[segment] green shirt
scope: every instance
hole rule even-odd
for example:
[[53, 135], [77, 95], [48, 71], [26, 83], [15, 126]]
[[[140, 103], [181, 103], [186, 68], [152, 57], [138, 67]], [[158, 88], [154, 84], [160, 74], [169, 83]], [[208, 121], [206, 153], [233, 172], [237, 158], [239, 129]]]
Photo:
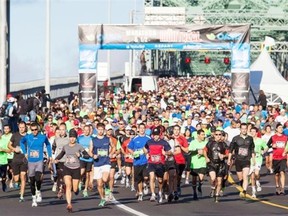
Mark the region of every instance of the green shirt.
[[[8, 135], [3, 134], [0, 139], [0, 148], [3, 149], [8, 150], [8, 145], [10, 141], [12, 134], [8, 134]], [[13, 154], [9, 154], [5, 152], [1, 151], [0, 154], [0, 165], [4, 165], [8, 164], [8, 159], [12, 159], [13, 158]], [[12, 155], [12, 158], [9, 158], [8, 155], [11, 157], [11, 155]]]
[[189, 146], [189, 151], [192, 151], [191, 164], [191, 169], [195, 169], [206, 168], [206, 161], [204, 155], [200, 155], [200, 157], [197, 152], [194, 152], [198, 150], [204, 149], [207, 143], [207, 140], [205, 140], [200, 142], [198, 141], [200, 140], [196, 139], [192, 141], [191, 142]]
[[[256, 164], [262, 164], [263, 160], [262, 154], [262, 150], [266, 149], [267, 147], [266, 143], [263, 139], [256, 137], [258, 138], [254, 138], [254, 143], [255, 147], [254, 148], [255, 156]], [[251, 161], [252, 163], [252, 158]]]

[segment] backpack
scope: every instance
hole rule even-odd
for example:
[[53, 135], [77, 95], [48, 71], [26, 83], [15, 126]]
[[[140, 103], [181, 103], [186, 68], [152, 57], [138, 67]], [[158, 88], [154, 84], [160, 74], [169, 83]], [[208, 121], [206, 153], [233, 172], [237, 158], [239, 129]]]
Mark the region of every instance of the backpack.
[[29, 111], [33, 110], [34, 106], [34, 97], [29, 97], [29, 99], [28, 97], [26, 101], [27, 107], [27, 112], [31, 112]]
[[8, 106], [8, 103], [6, 102], [4, 102], [0, 108], [0, 117], [5, 117], [6, 115], [6, 110]]

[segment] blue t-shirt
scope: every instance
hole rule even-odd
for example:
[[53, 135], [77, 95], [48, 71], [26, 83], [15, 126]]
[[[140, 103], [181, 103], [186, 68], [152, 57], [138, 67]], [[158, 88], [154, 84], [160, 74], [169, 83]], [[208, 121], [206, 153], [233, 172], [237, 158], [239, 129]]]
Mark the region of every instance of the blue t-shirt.
[[151, 139], [148, 135], [140, 136], [138, 135], [132, 139], [128, 145], [128, 149], [129, 149], [133, 150], [134, 154], [134, 158], [133, 163], [134, 166], [139, 166], [147, 164], [147, 162], [148, 162], [145, 154], [144, 153], [143, 148], [144, 148], [147, 141]]
[[101, 138], [96, 137], [92, 139], [93, 145], [93, 153], [94, 155], [98, 155], [98, 158], [96, 159], [94, 159], [94, 167], [97, 167], [105, 165], [109, 165], [110, 163], [109, 153], [110, 143], [110, 139], [106, 136], [104, 136], [104, 137], [100, 139]]
[[[87, 152], [89, 151], [90, 143], [90, 141], [93, 139], [91, 138], [93, 137], [89, 136], [82, 135], [78, 137], [78, 142], [85, 150]], [[82, 158], [80, 158], [80, 160], [88, 162], [92, 162], [93, 160], [93, 158], [86, 159]]]
[[49, 159], [52, 155], [52, 151], [50, 142], [49, 142], [47, 137], [44, 135], [39, 133], [35, 136], [32, 134], [28, 134], [21, 139], [20, 142], [20, 146], [23, 153], [24, 154], [28, 154], [28, 162], [36, 162], [43, 161], [44, 157], [44, 145], [45, 143]]

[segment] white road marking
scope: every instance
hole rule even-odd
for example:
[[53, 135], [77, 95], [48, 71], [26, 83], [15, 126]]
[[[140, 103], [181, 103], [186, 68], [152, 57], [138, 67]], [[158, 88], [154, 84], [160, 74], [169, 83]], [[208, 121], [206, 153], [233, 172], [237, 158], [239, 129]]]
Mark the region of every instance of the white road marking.
[[116, 205], [116, 206], [134, 215], [141, 216], [150, 216], [148, 215], [133, 209], [123, 204], [116, 200], [114, 200], [110, 202]]

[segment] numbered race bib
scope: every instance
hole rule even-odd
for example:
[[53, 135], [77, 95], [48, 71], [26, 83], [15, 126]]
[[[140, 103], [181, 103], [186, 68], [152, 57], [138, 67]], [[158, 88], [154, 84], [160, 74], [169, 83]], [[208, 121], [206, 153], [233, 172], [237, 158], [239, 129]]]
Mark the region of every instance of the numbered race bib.
[[108, 150], [104, 149], [98, 149], [98, 155], [101, 156], [108, 156]]
[[246, 148], [241, 148], [240, 146], [238, 153], [238, 155], [243, 156], [248, 156], [248, 149]]
[[77, 162], [76, 155], [75, 157], [73, 156], [67, 156], [67, 162], [68, 164], [72, 164]]
[[218, 160], [219, 158], [219, 152], [217, 151], [213, 151], [213, 160]]
[[279, 148], [284, 148], [285, 147], [285, 143], [281, 141], [277, 141], [279, 142], [276, 142], [276, 147]]
[[159, 155], [151, 155], [151, 160], [152, 162], [156, 162], [156, 163], [161, 161], [161, 156]]
[[30, 153], [30, 158], [39, 158], [39, 151], [35, 150], [31, 150]]

